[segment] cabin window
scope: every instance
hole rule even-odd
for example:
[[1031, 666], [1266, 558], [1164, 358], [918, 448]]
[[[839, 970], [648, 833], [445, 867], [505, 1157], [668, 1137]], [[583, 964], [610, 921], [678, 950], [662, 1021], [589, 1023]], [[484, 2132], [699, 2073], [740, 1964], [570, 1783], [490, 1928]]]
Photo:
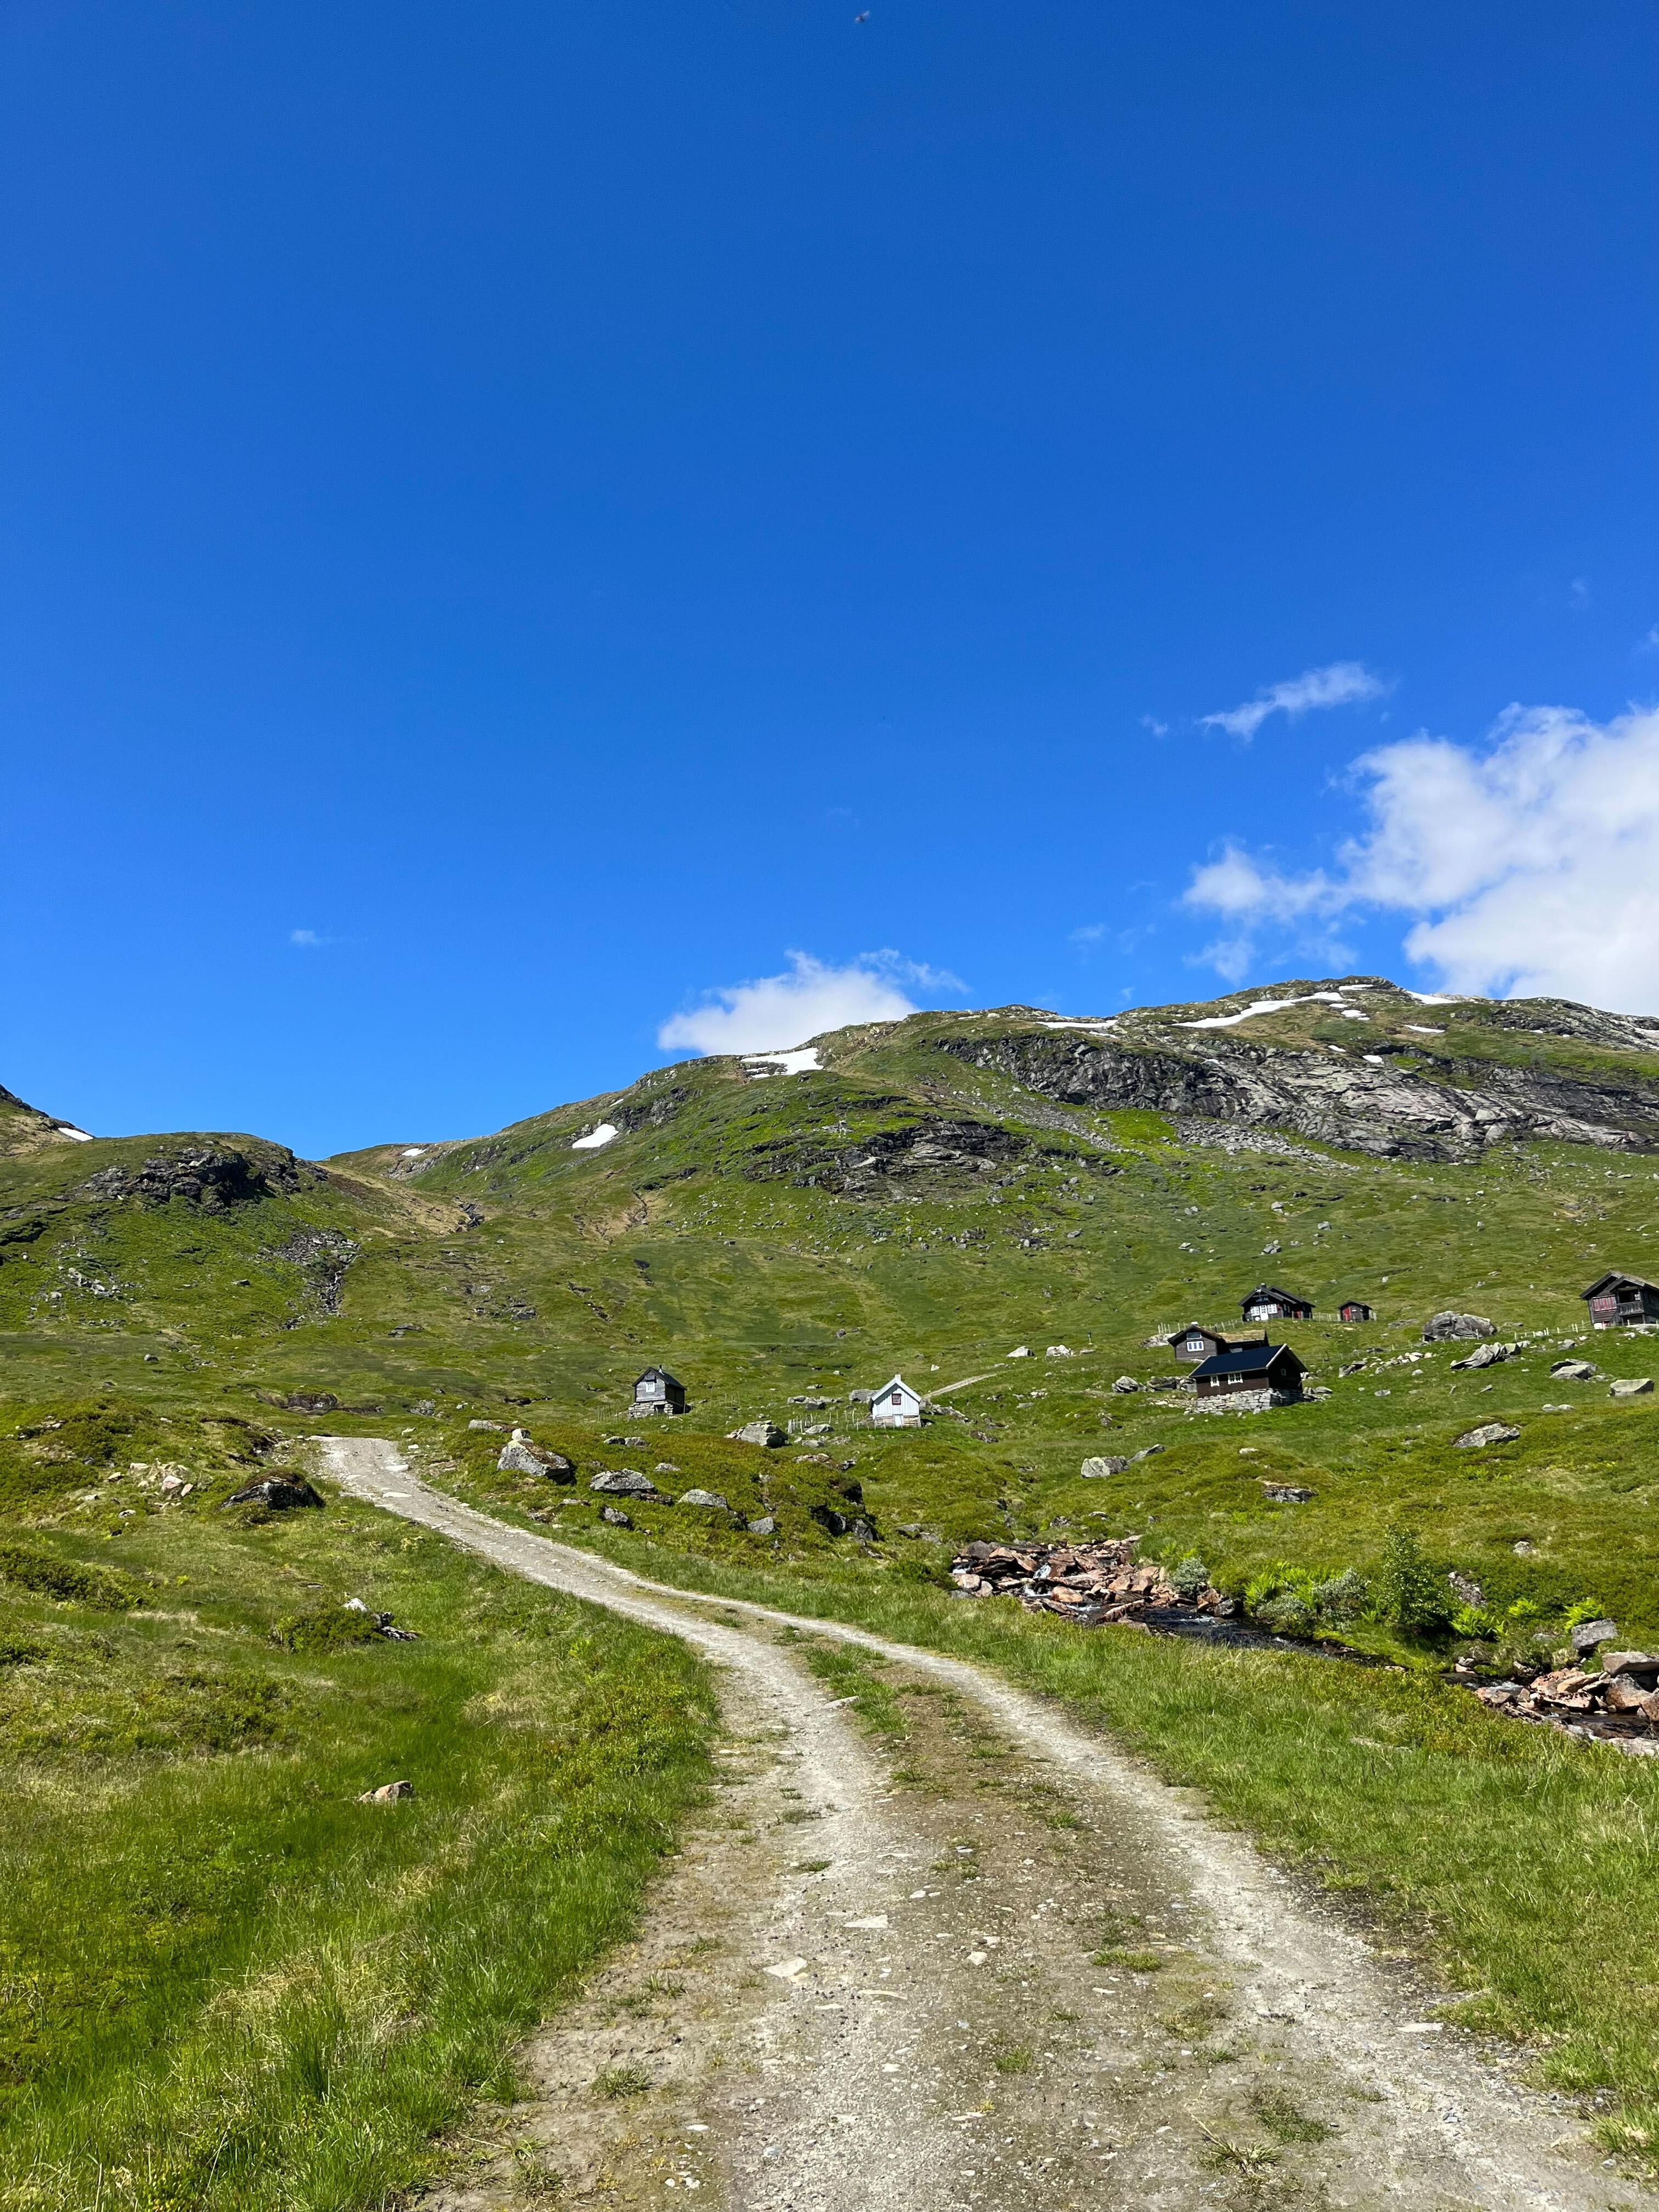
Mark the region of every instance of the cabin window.
[[902, 1393], [896, 1391], [891, 1394], [890, 1403], [896, 1407], [902, 1404]]

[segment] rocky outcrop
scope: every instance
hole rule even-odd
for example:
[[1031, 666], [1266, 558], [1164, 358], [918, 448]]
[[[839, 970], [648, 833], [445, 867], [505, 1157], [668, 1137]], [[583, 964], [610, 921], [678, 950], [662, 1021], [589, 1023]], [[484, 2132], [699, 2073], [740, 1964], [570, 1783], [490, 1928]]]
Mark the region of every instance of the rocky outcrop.
[[[1558, 1066], [1516, 1066], [1492, 1058], [1413, 1065], [1407, 1048], [1381, 1036], [1371, 1056], [1263, 1043], [1230, 1029], [1202, 1030], [1160, 1009], [1128, 1018], [1116, 1033], [1020, 1025], [988, 1035], [982, 1028], [933, 1037], [933, 1048], [975, 1066], [998, 1072], [1042, 1098], [1095, 1109], [1151, 1109], [1177, 1120], [1221, 1124], [1235, 1131], [1272, 1128], [1381, 1157], [1448, 1161], [1468, 1158], [1494, 1143], [1545, 1139], [1640, 1151], [1659, 1150], [1659, 1082], [1643, 1068], [1578, 1075]], [[1503, 1024], [1504, 1032], [1567, 1037], [1607, 1050], [1659, 1052], [1659, 1027], [1557, 1001], [1538, 1001], [1516, 1010], [1528, 1016], [1543, 1009], [1536, 1024], [1518, 1018]]]
[[283, 1193], [291, 1193], [324, 1179], [322, 1171], [300, 1162], [285, 1147], [259, 1145], [255, 1153], [228, 1144], [185, 1140], [132, 1166], [120, 1162], [99, 1171], [81, 1187], [76, 1196], [108, 1202], [133, 1200], [147, 1207], [162, 1207], [175, 1200], [204, 1212], [219, 1213]]

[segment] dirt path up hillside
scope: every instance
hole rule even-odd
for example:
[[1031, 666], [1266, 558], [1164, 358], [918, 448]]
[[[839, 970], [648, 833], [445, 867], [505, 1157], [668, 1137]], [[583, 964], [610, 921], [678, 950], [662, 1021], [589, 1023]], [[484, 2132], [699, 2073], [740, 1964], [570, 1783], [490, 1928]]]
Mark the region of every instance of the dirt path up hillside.
[[[1153, 2212], [1392, 2207], [1571, 2212], [1659, 2204], [1611, 2170], [1566, 2106], [1521, 2088], [1450, 2029], [1435, 2033], [1410, 1985], [1237, 1837], [1054, 1707], [969, 1665], [841, 1626], [665, 1589], [580, 1551], [496, 1522], [420, 1483], [390, 1443], [326, 1439], [326, 1470], [351, 1494], [431, 1528], [501, 1567], [688, 1640], [720, 1670], [726, 1725], [722, 1788], [653, 1890], [645, 1929], [526, 2051], [529, 2098], [490, 2122], [428, 2212], [470, 2212], [601, 2196], [611, 2204], [723, 2203], [747, 2212], [1061, 2212], [1128, 2197]], [[853, 1645], [906, 1715], [900, 1749], [873, 1744], [808, 1659]]]

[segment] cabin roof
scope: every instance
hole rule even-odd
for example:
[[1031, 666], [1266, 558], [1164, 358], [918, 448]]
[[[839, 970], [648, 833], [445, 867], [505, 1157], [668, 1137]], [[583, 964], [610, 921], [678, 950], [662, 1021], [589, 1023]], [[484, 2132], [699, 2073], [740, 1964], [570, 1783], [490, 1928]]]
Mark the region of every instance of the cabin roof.
[[1609, 1286], [1625, 1285], [1644, 1290], [1659, 1290], [1659, 1286], [1633, 1275], [1610, 1270], [1599, 1278], [1580, 1294], [1583, 1298], [1589, 1299]]
[[1289, 1361], [1299, 1373], [1306, 1370], [1295, 1352], [1287, 1346], [1263, 1342], [1239, 1346], [1227, 1352], [1212, 1355], [1194, 1370], [1194, 1378], [1235, 1374], [1266, 1373], [1283, 1361]]
[[1246, 1295], [1244, 1303], [1248, 1304], [1257, 1298], [1269, 1297], [1299, 1305], [1306, 1305], [1310, 1303], [1308, 1299], [1275, 1286], [1263, 1284], [1258, 1285]]
[[875, 1399], [878, 1400], [889, 1395], [896, 1389], [902, 1390], [920, 1402], [920, 1394], [906, 1382], [901, 1375], [896, 1375], [874, 1394]]
[[657, 1366], [653, 1366], [643, 1371], [635, 1380], [635, 1389], [641, 1383], [656, 1379], [679, 1388], [678, 1381], [668, 1370]]

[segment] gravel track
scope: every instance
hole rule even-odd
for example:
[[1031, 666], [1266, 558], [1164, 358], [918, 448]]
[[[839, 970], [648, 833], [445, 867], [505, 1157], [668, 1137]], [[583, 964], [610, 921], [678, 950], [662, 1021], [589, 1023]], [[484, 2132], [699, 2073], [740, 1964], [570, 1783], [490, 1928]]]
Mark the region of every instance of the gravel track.
[[[521, 2142], [438, 2195], [434, 2212], [536, 2202], [523, 2142], [544, 2147], [568, 2193], [640, 2204], [701, 2187], [744, 2212], [1012, 2212], [1094, 2204], [1127, 2191], [1149, 2207], [1462, 2207], [1570, 2212], [1659, 2203], [1604, 2162], [1568, 2103], [1534, 2094], [1455, 2030], [1432, 2031], [1420, 1990], [1201, 1808], [1052, 1705], [974, 1666], [836, 1623], [673, 1590], [576, 1549], [496, 1521], [422, 1483], [388, 1441], [323, 1439], [325, 1471], [347, 1493], [434, 1529], [501, 1568], [687, 1640], [720, 1670], [731, 1786], [654, 1890], [644, 1935], [526, 2054], [538, 2092], [512, 2119]], [[798, 1638], [858, 1647], [915, 1712], [914, 1772], [897, 1771], [806, 1666]], [[657, 2094], [624, 2113], [604, 2106], [593, 2085], [632, 2050], [644, 2055]], [[695, 1966], [681, 1996], [626, 2005], [628, 1976], [699, 1959], [699, 1929], [719, 1966]]]

